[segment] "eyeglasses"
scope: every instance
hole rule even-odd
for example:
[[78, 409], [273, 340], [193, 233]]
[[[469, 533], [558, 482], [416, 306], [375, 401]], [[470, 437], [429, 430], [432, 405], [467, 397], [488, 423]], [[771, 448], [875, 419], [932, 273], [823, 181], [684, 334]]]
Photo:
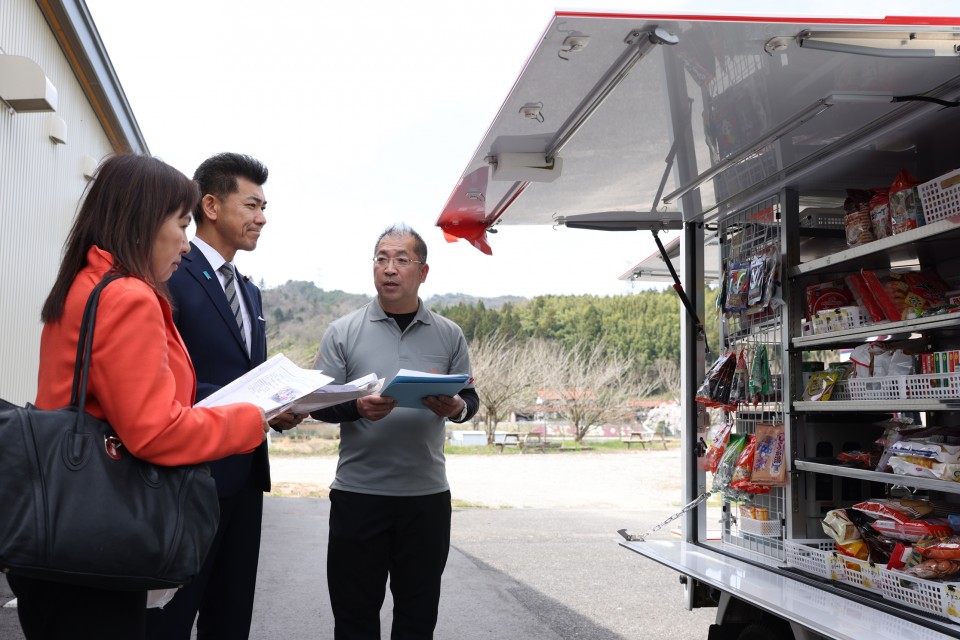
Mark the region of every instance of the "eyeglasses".
[[423, 261], [413, 260], [406, 257], [396, 257], [374, 256], [373, 261], [374, 265], [379, 268], [387, 267], [392, 262], [397, 268], [405, 268], [410, 266], [413, 264], [424, 264]]

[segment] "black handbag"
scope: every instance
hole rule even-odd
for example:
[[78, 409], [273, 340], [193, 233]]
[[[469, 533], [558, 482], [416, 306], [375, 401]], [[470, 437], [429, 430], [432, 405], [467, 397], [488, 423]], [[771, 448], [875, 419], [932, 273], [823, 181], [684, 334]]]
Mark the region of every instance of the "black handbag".
[[0, 570], [14, 575], [110, 590], [143, 590], [172, 588], [191, 582], [199, 573], [218, 527], [219, 507], [215, 483], [205, 465], [165, 467], [143, 462], [126, 451], [110, 425], [84, 412], [97, 303], [102, 289], [120, 275], [106, 275], [90, 294], [81, 324], [70, 407], [45, 411], [28, 404], [24, 409], [0, 399]]

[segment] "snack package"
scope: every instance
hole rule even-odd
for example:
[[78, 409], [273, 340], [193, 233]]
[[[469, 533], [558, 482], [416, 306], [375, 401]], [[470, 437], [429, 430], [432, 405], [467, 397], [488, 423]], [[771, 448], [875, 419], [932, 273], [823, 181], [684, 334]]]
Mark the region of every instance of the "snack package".
[[734, 263], [729, 270], [729, 275], [727, 280], [726, 295], [726, 299], [724, 310], [729, 312], [746, 310], [748, 306], [748, 298], [750, 286], [750, 267], [749, 263]]
[[730, 406], [735, 406], [741, 403], [746, 403], [748, 400], [747, 388], [748, 372], [745, 355], [745, 349], [741, 349], [738, 356], [730, 391], [729, 402]]
[[709, 407], [721, 407], [731, 409], [736, 408], [729, 405], [729, 399], [736, 363], [736, 359], [733, 352], [727, 352], [715, 361], [701, 386], [696, 393], [695, 400]]
[[705, 470], [711, 473], [715, 473], [725, 450], [729, 439], [732, 428], [732, 424], [728, 421], [724, 421], [717, 426], [712, 437], [710, 446], [705, 456]]
[[907, 522], [920, 519], [933, 513], [934, 507], [929, 501], [923, 500], [902, 498], [904, 499], [870, 499], [853, 505], [852, 509], [862, 512], [871, 517], [893, 520], [899, 522]]
[[960, 570], [960, 560], [943, 560], [929, 559], [902, 571], [904, 574], [927, 580], [936, 580], [949, 578], [956, 575]]
[[960, 536], [953, 535], [949, 535], [944, 537], [927, 539], [919, 541], [914, 547], [915, 551], [925, 558], [945, 559], [960, 559]]
[[736, 462], [731, 480], [728, 486], [728, 494], [732, 491], [739, 495], [751, 495], [771, 492], [769, 487], [757, 484], [752, 481], [752, 471], [755, 459], [757, 439], [755, 435], [749, 435], [746, 443]]
[[841, 452], [837, 457], [838, 461], [843, 465], [872, 470], [878, 462], [879, 456], [873, 452], [857, 450], [853, 451]]
[[[759, 313], [774, 306], [784, 303], [778, 294], [779, 286], [779, 254], [775, 247], [767, 247], [751, 263], [752, 270], [751, 275], [751, 294], [748, 299], [749, 305], [746, 313], [750, 315]], [[755, 275], [760, 278], [761, 284], [758, 288], [760, 292], [760, 297], [756, 297], [756, 284], [754, 280]]]
[[807, 401], [826, 401], [830, 400], [834, 386], [839, 377], [839, 372], [833, 369], [829, 369], [825, 371], [815, 372], [811, 374], [802, 396], [802, 400]]
[[947, 306], [946, 292], [948, 287], [934, 270], [911, 270], [907, 271], [879, 270], [873, 271], [864, 269], [862, 273], [865, 283], [882, 309], [887, 320], [892, 322], [914, 318], [924, 312]]
[[953, 535], [953, 529], [947, 519], [936, 519], [916, 520], [901, 522], [890, 520], [879, 519], [871, 523], [870, 527], [882, 535], [898, 540], [912, 542], [916, 542], [926, 537], [942, 538]]
[[878, 240], [884, 238], [889, 237], [893, 234], [891, 224], [891, 220], [889, 204], [889, 195], [887, 189], [874, 189], [873, 194], [868, 204], [870, 212], [871, 228], [873, 232], [874, 238]]
[[893, 455], [915, 457], [943, 463], [955, 463], [960, 462], [960, 445], [952, 445], [937, 441], [932, 438], [912, 438], [899, 440], [889, 447]]
[[845, 215], [844, 222], [845, 235], [848, 246], [853, 247], [859, 246], [874, 241], [873, 231], [872, 230], [869, 210], [865, 208]]
[[730, 434], [727, 446], [713, 475], [713, 479], [712, 488], [714, 492], [727, 490], [732, 479], [737, 461], [747, 442], [747, 434]]
[[812, 319], [817, 312], [847, 306], [856, 306], [856, 299], [848, 287], [844, 279], [836, 279], [808, 285], [805, 290], [807, 317]]
[[761, 521], [765, 521], [769, 520], [769, 508], [751, 504], [741, 504], [738, 509], [741, 517], [744, 518]]
[[864, 281], [862, 274], [855, 273], [845, 277], [845, 281], [848, 287], [851, 291], [857, 304], [861, 309], [868, 321], [873, 323], [886, 321], [886, 316]]
[[756, 427], [756, 449], [751, 477], [751, 481], [756, 484], [768, 486], [784, 486], [786, 477], [785, 450], [785, 433], [783, 424], [767, 424], [759, 423]]
[[844, 509], [837, 509], [829, 512], [825, 515], [822, 525], [824, 532], [835, 541], [837, 551], [844, 555], [864, 560], [869, 559], [869, 550], [862, 538], [860, 529], [853, 523]]
[[844, 225], [847, 244], [852, 247], [868, 243], [874, 240], [869, 213], [869, 202], [871, 195], [868, 191], [853, 189], [848, 189], [846, 198], [843, 204], [845, 214]]
[[748, 392], [750, 400], [756, 405], [772, 392], [771, 377], [767, 350], [766, 345], [759, 344], [755, 347], [751, 369], [748, 384]]
[[889, 190], [889, 202], [892, 233], [896, 234], [916, 228], [925, 224], [920, 199], [917, 193], [918, 180], [911, 175], [906, 169], [902, 169], [898, 174]]

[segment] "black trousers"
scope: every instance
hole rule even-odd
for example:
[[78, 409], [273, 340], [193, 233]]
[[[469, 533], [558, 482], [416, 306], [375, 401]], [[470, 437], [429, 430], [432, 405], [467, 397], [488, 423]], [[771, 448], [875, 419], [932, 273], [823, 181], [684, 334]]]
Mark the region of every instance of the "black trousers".
[[251, 477], [237, 494], [220, 498], [220, 521], [217, 533], [200, 574], [194, 582], [180, 589], [171, 601], [162, 609], [150, 609], [147, 613], [147, 640], [189, 640], [196, 619], [198, 640], [243, 640], [248, 638], [251, 624], [259, 555], [263, 506], [263, 492], [258, 483]]
[[27, 640], [73, 640], [77, 638], [95, 638], [99, 640], [143, 640], [145, 631], [146, 592], [109, 591], [13, 576], [8, 576], [8, 581], [17, 599], [17, 612], [24, 635]]
[[421, 496], [402, 497], [371, 495], [331, 489], [330, 495], [331, 505], [327, 565], [327, 578], [335, 624], [335, 640], [380, 640], [379, 613], [383, 603], [388, 574], [394, 602], [392, 640], [432, 639], [437, 619], [442, 575], [449, 552], [451, 516], [450, 492]]

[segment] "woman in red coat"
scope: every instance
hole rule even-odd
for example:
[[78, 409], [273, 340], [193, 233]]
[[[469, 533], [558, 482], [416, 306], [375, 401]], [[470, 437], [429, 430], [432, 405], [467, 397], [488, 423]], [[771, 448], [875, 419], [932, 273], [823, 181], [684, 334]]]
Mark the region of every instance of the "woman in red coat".
[[[165, 285], [189, 247], [186, 233], [199, 193], [195, 183], [162, 161], [145, 156], [119, 155], [106, 160], [100, 167], [69, 234], [58, 276], [43, 306], [37, 406], [47, 410], [69, 405], [81, 318], [89, 294], [107, 272], [116, 271], [129, 276], [113, 281], [103, 290], [98, 307], [88, 382], [86, 411], [110, 423], [128, 451], [140, 459], [163, 465], [196, 464], [254, 450], [264, 439], [267, 427], [262, 409], [245, 403], [213, 408], [192, 408], [196, 381], [190, 358], [173, 322]], [[18, 615], [27, 640], [86, 637], [129, 640], [144, 637], [146, 592], [108, 591], [12, 576], [8, 580], [18, 600]]]

